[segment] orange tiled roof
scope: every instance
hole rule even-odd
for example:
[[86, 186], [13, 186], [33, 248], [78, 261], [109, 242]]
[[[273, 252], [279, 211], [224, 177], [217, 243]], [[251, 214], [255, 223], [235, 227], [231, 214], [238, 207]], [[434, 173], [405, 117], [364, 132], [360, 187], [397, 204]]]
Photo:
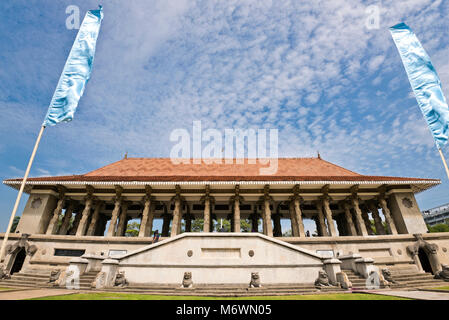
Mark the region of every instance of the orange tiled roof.
[[[427, 179], [362, 175], [346, 169], [319, 158], [278, 158], [278, 169], [275, 175], [260, 175], [259, 169], [268, 167], [270, 165], [261, 165], [258, 161], [254, 164], [249, 164], [245, 158], [244, 164], [225, 164], [223, 159], [222, 164], [192, 164], [173, 164], [169, 158], [126, 158], [83, 175], [29, 178], [29, 182], [36, 181], [149, 181], [272, 181], [392, 181], [434, 181], [439, 184], [439, 179]], [[10, 179], [5, 181], [19, 181], [22, 179]]]

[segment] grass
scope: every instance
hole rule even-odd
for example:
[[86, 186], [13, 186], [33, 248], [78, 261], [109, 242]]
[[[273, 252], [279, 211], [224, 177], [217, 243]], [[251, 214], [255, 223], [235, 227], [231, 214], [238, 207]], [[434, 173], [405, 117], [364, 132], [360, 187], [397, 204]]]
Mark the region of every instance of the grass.
[[10, 288], [0, 287], [0, 291], [4, 291], [13, 290], [13, 288]]
[[265, 296], [243, 297], [232, 297], [228, 298], [220, 297], [185, 296], [169, 296], [155, 295], [137, 294], [115, 293], [88, 293], [86, 294], [75, 294], [56, 296], [52, 296], [30, 299], [33, 300], [409, 300], [409, 299], [390, 296], [385, 296], [373, 294], [354, 294], [350, 293], [342, 294], [326, 294], [304, 295], [276, 296]]
[[435, 290], [440, 290], [449, 291], [449, 286], [441, 286], [443, 287], [438, 287], [430, 288], [428, 289]]

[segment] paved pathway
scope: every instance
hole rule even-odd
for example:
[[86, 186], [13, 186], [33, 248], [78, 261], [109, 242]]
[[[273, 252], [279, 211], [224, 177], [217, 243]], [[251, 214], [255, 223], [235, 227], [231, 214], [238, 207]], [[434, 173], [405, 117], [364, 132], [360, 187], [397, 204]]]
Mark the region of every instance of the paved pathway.
[[78, 291], [63, 289], [21, 289], [16, 291], [0, 291], [0, 300], [19, 300], [52, 296], [64, 295], [74, 293]]
[[401, 291], [389, 290], [387, 291], [372, 291], [373, 293], [378, 294], [392, 296], [407, 298], [422, 300], [449, 300], [449, 291], [447, 292], [442, 292], [422, 291], [418, 290], [406, 291]]

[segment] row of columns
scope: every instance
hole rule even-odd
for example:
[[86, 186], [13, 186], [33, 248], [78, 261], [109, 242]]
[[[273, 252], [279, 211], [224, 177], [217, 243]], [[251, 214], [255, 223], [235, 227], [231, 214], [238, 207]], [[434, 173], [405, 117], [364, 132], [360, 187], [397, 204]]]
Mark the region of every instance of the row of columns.
[[[378, 202], [370, 201], [361, 207], [359, 198], [355, 194], [340, 203], [344, 213], [335, 217], [340, 235], [354, 236], [359, 235], [364, 236], [376, 234], [398, 234], [384, 197], [378, 197]], [[77, 236], [103, 234], [107, 220], [101, 216], [101, 211], [104, 207], [104, 202], [97, 199], [90, 194], [86, 195], [84, 209], [76, 214], [72, 226], [69, 231], [69, 226], [75, 207], [75, 201], [69, 201], [59, 229], [58, 223], [67, 200], [63, 192], [60, 192], [60, 196], [49, 223], [46, 234], [72, 234]], [[107, 232], [107, 237], [120, 236], [124, 237], [129, 219], [127, 212], [129, 202], [125, 201], [121, 195], [121, 189], [117, 189], [112, 214]], [[317, 215], [313, 218], [316, 222], [318, 236], [337, 236], [337, 231], [334, 224], [334, 219], [330, 205], [331, 198], [325, 193], [316, 203]], [[262, 213], [263, 233], [268, 236], [282, 236], [280, 220], [281, 214], [271, 214], [270, 204], [273, 200], [269, 193], [269, 189], [267, 185], [264, 190], [264, 194], [259, 200], [258, 204], [262, 206]], [[171, 237], [181, 233], [182, 206], [185, 200], [181, 195], [179, 186], [177, 186], [176, 194], [172, 199], [174, 208], [172, 216], [166, 212], [162, 215], [163, 221], [162, 236], [168, 236], [171, 222]], [[306, 237], [305, 233], [301, 205], [303, 200], [298, 193], [299, 189], [295, 188], [289, 202], [292, 237]], [[151, 190], [147, 190], [147, 194], [143, 199], [143, 209], [139, 233], [139, 237], [147, 237], [151, 235], [153, 225], [155, 205], [154, 199], [151, 195]], [[232, 206], [231, 226], [232, 232], [240, 232], [240, 204], [245, 199], [240, 195], [238, 185], [235, 190], [235, 195], [231, 197], [230, 202]], [[211, 205], [215, 202], [207, 186], [205, 194], [200, 200], [204, 205], [204, 232], [211, 232], [213, 224], [213, 218], [211, 212]], [[252, 224], [252, 231], [257, 233], [259, 216], [255, 211], [250, 217]], [[192, 215], [188, 214], [184, 216], [186, 221], [186, 230], [191, 230]], [[387, 232], [386, 233], [378, 209], [378, 204], [385, 218]], [[376, 232], [372, 228], [371, 222], [368, 215], [368, 209], [371, 213]], [[274, 229], [271, 223], [272, 219], [274, 223]], [[104, 230], [101, 234], [101, 225]]]

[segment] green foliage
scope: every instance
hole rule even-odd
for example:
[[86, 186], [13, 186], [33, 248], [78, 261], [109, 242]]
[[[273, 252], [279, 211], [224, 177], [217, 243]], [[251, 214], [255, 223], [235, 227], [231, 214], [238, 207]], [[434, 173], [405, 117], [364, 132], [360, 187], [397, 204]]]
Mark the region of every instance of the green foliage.
[[191, 230], [193, 232], [202, 232], [204, 229], [204, 219], [195, 219], [192, 221]]
[[433, 226], [427, 225], [427, 227], [430, 233], [441, 232], [449, 232], [449, 225], [442, 223], [443, 224], [438, 224]]
[[126, 233], [125, 231], [125, 236], [128, 237], [137, 237], [139, 234], [140, 227], [140, 223], [139, 223], [135, 221], [128, 223]]
[[291, 237], [292, 235], [292, 230], [290, 229], [282, 233], [282, 236], [285, 237]]

